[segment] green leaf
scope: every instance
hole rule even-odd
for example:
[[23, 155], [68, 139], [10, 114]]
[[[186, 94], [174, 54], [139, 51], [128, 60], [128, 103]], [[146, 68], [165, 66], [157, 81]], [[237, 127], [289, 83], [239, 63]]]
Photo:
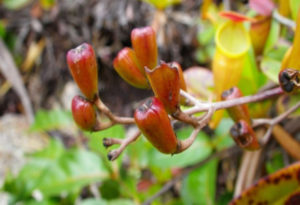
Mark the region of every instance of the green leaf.
[[65, 151], [64, 148], [63, 144], [58, 140], [50, 140], [48, 146], [40, 151], [38, 151], [32, 154], [31, 156], [37, 158], [43, 158], [56, 159], [61, 156], [64, 152]]
[[14, 10], [19, 9], [25, 6], [31, 2], [33, 0], [3, 0], [3, 3], [6, 8]]
[[108, 128], [108, 129], [97, 132], [84, 132], [84, 133], [89, 139], [89, 140], [88, 144], [90, 149], [96, 152], [100, 152], [104, 151], [107, 152], [107, 149], [105, 149], [102, 143], [103, 138], [125, 138], [125, 131], [124, 126], [120, 125], [115, 125], [115, 126]]
[[39, 110], [36, 115], [35, 118], [35, 120], [30, 129], [32, 131], [47, 131], [55, 129], [63, 128], [66, 126], [71, 125], [73, 124], [73, 120], [72, 115], [70, 111], [58, 110], [53, 110], [49, 111], [43, 110]]
[[192, 204], [205, 205], [214, 205], [215, 203], [216, 181], [217, 171], [217, 167], [218, 161], [216, 160], [212, 160], [203, 166], [193, 171], [184, 179], [181, 190], [181, 196], [184, 203], [184, 204], [188, 205]]
[[240, 88], [244, 95], [248, 95], [256, 93], [261, 86], [265, 84], [266, 80], [266, 77], [262, 74], [264, 73], [259, 72], [258, 68], [257, 68], [254, 54], [253, 49], [250, 49], [248, 52], [247, 56], [246, 54], [243, 70], [241, 76], [241, 78], [238, 84], [239, 89]]
[[278, 42], [280, 33], [280, 25], [274, 18], [272, 21], [270, 30], [269, 35], [266, 42], [264, 49], [264, 51], [263, 53], [265, 54], [271, 51], [274, 47], [277, 42]]
[[289, 0], [291, 12], [292, 13], [292, 17], [295, 21], [297, 19], [297, 15], [300, 4], [300, 1], [298, 0]]
[[272, 58], [266, 57], [262, 60], [261, 64], [261, 68], [263, 72], [269, 79], [278, 84], [278, 75], [280, 70], [281, 64], [281, 62], [274, 59]]
[[273, 173], [284, 167], [284, 161], [283, 157], [282, 152], [278, 151], [276, 151], [272, 153], [272, 155], [271, 159], [266, 162], [266, 169], [269, 174]]
[[107, 179], [103, 181], [100, 187], [100, 190], [102, 198], [107, 199], [109, 200], [118, 198], [120, 195], [120, 188], [119, 183], [115, 180], [109, 179]]
[[215, 29], [213, 25], [214, 24], [209, 23], [206, 21], [201, 21], [200, 23], [203, 28], [199, 33], [198, 31], [197, 38], [198, 42], [202, 45], [206, 45], [212, 43], [214, 39]]
[[25, 204], [28, 205], [56, 205], [58, 204], [57, 201], [51, 200], [45, 200], [39, 201], [33, 200], [29, 200], [28, 202], [27, 200]]
[[0, 37], [3, 38], [4, 38], [4, 37], [6, 33], [5, 27], [3, 21], [0, 20]]
[[233, 193], [231, 192], [224, 192], [226, 193], [222, 193], [221, 196], [218, 197], [218, 202], [217, 200], [216, 205], [228, 205], [230, 201], [231, 201], [233, 197]]
[[288, 50], [289, 48], [288, 46], [284, 45], [279, 45], [277, 46], [273, 49], [266, 53], [265, 54], [264, 56], [281, 62], [283, 60], [284, 56]]
[[[57, 195], [63, 192], [67, 194], [73, 192], [79, 191], [84, 186], [92, 182], [99, 181], [107, 176], [107, 171], [104, 167], [102, 162], [98, 155], [92, 152], [78, 149], [68, 150], [61, 150], [61, 147], [56, 143], [50, 143], [50, 144], [45, 153], [41, 152], [37, 154], [37, 157], [33, 158], [23, 167], [16, 179], [10, 178], [5, 182], [4, 189], [5, 191], [15, 194], [17, 200], [25, 199], [26, 197], [31, 196], [34, 190], [40, 191], [44, 197]], [[50, 151], [58, 151], [62, 154], [56, 156], [56, 154], [50, 154]]]
[[42, 171], [35, 188], [41, 191], [44, 195], [49, 196], [56, 195], [62, 192], [71, 192], [76, 191], [80, 189], [84, 186], [92, 182], [99, 181], [107, 176], [107, 172], [104, 167], [102, 163], [100, 158], [95, 154], [91, 152], [82, 150], [70, 150], [63, 155], [54, 162], [49, 164], [46, 168]]
[[219, 125], [218, 126], [215, 131], [215, 137], [212, 142], [212, 143], [216, 149], [216, 150], [220, 150], [225, 149], [235, 144], [229, 133], [229, 131], [233, 124], [233, 121], [229, 118], [223, 118]]
[[132, 201], [128, 199], [121, 199], [111, 200], [107, 201], [102, 199], [87, 199], [82, 201], [81, 200], [80, 205], [134, 205], [136, 204]]
[[[173, 155], [168, 155], [160, 153], [160, 152], [153, 148], [149, 159], [150, 161], [150, 166], [155, 166], [159, 167], [163, 169], [174, 167], [184, 167], [195, 163], [205, 158], [211, 154], [212, 150], [212, 148], [209, 137], [204, 133], [200, 132], [197, 137], [197, 138], [191, 147], [185, 151], [181, 153]], [[177, 137], [180, 139], [186, 138], [191, 134], [192, 130], [191, 128], [185, 128], [176, 132]]]

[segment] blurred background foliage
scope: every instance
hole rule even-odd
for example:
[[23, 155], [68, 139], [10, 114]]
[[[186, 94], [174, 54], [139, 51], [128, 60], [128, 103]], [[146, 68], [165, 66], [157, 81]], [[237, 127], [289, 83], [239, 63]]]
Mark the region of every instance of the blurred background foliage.
[[[216, 29], [216, 22], [221, 21], [217, 14], [224, 6], [221, 1], [215, 1], [208, 11], [215, 23], [203, 18], [205, 1], [155, 0], [140, 1], [136, 0], [113, 1], [109, 0], [1, 0], [0, 5], [0, 39], [4, 42], [21, 74], [21, 79], [27, 90], [34, 112], [35, 120], [31, 125], [24, 116], [24, 108], [14, 88], [14, 82], [6, 79], [4, 73], [0, 74], [0, 204], [42, 204], [123, 205], [140, 204], [152, 196], [162, 188], [164, 184], [179, 176], [184, 177], [152, 204], [173, 204], [226, 205], [232, 198], [242, 151], [236, 148], [229, 158], [213, 158], [202, 165], [196, 165], [201, 161], [213, 156], [216, 152], [234, 147], [234, 143], [228, 133], [233, 123], [226, 114], [216, 129], [212, 130], [207, 127], [199, 134], [195, 143], [184, 153], [172, 156], [161, 154], [148, 142], [143, 138], [130, 145], [117, 160], [110, 162], [106, 156], [109, 150], [114, 148], [105, 149], [101, 142], [104, 137], [113, 137], [124, 138], [137, 128], [118, 125], [103, 131], [94, 133], [80, 131], [74, 123], [70, 111], [70, 102], [73, 96], [79, 92], [68, 71], [65, 59], [66, 51], [85, 41], [93, 45], [98, 56], [100, 97], [116, 114], [127, 116], [131, 116], [136, 105], [144, 98], [151, 95], [151, 91], [139, 90], [129, 86], [116, 74], [112, 67], [112, 60], [120, 49], [125, 46], [130, 46], [130, 33], [133, 28], [150, 24], [159, 29], [158, 40], [160, 59], [167, 61], [177, 60], [185, 70], [192, 66], [210, 67], [215, 50], [214, 38]], [[278, 84], [278, 74], [284, 54], [291, 45], [293, 38], [293, 30], [283, 27], [277, 21], [272, 20], [268, 37], [262, 55], [257, 59], [252, 48], [248, 51], [239, 86], [245, 95], [253, 94], [270, 85]], [[294, 161], [276, 141], [272, 140], [262, 152], [256, 178], [276, 171]], [[276, 101], [250, 104], [252, 117], [271, 116], [284, 111], [289, 106], [299, 101], [299, 95], [283, 96]], [[282, 125], [299, 140], [298, 111], [292, 120], [286, 122]], [[232, 8], [253, 17], [254, 11], [248, 8], [247, 1], [231, 1]], [[189, 136], [192, 128], [179, 125], [175, 127], [177, 137], [182, 139]], [[299, 0], [289, 0], [291, 11], [288, 17], [295, 20], [299, 5]], [[195, 89], [206, 99], [211, 91], [206, 84], [197, 84]], [[198, 73], [204, 83], [209, 69]], [[194, 167], [188, 173], [189, 167]]]

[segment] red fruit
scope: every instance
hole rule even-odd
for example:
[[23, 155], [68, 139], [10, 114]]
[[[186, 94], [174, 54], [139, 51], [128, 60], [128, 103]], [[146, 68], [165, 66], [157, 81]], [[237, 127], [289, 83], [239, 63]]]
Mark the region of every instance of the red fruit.
[[118, 54], [116, 58], [114, 60], [113, 65], [115, 69], [122, 78], [128, 83], [135, 87], [140, 88], [148, 88], [149, 86], [148, 82], [146, 78], [144, 69], [142, 69], [138, 62], [136, 55], [133, 49], [129, 48], [123, 48]]
[[177, 139], [172, 127], [170, 120], [167, 113], [164, 108], [163, 105], [158, 98], [153, 97], [146, 100], [146, 102], [137, 108], [134, 114], [135, 121], [137, 125], [143, 134], [151, 143], [155, 147], [162, 153], [171, 154], [175, 153], [177, 149]]
[[163, 104], [166, 110], [169, 114], [171, 114], [177, 111], [179, 107], [180, 89], [180, 83], [179, 72], [176, 66], [173, 66], [164, 62], [163, 62], [153, 70], [146, 68], [146, 73], [150, 84], [155, 95]]
[[142, 68], [147, 67], [152, 70], [157, 64], [157, 59], [158, 53], [157, 49], [156, 36], [155, 31], [151, 28], [153, 27], [147, 26], [149, 27], [136, 28], [132, 30], [131, 35], [131, 40], [133, 48], [136, 53], [137, 58]]
[[75, 96], [72, 101], [72, 106], [71, 104], [73, 118], [77, 125], [84, 130], [92, 130], [96, 123], [96, 113], [92, 103], [80, 96]]
[[67, 62], [71, 73], [74, 79], [81, 91], [87, 99], [88, 99], [92, 101], [94, 100], [98, 93], [98, 70], [96, 58], [94, 51], [91, 45], [87, 44], [88, 43], [84, 43], [73, 49], [69, 50], [67, 54]]
[[240, 120], [230, 129], [230, 133], [237, 145], [244, 149], [250, 150], [250, 151], [259, 149], [260, 148], [260, 144], [259, 144], [255, 133], [251, 126], [245, 121], [244, 120]]

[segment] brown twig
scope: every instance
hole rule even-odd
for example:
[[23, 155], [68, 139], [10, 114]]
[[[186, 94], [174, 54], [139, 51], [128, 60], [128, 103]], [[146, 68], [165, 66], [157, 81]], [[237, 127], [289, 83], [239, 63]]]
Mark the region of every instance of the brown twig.
[[199, 126], [199, 123], [197, 119], [183, 112], [179, 109], [174, 113], [172, 115], [173, 118], [186, 123], [191, 125], [195, 128]]
[[194, 142], [198, 134], [203, 127], [207, 125], [207, 124], [211, 118], [214, 112], [214, 110], [212, 106], [211, 108], [202, 119], [198, 124], [198, 126], [194, 129], [192, 133], [188, 138], [184, 140], [180, 140], [178, 144], [178, 151], [177, 149], [176, 154], [184, 151], [190, 147]]
[[118, 123], [119, 124], [134, 124], [135, 122], [133, 118], [127, 117], [123, 117], [115, 116], [110, 110], [101, 100], [98, 96], [95, 101], [95, 104], [99, 111], [106, 115], [112, 122], [114, 124]]
[[96, 124], [93, 129], [93, 131], [99, 131], [107, 129], [114, 125], [115, 123], [111, 121], [107, 122], [100, 122], [100, 120], [97, 120]]
[[112, 161], [116, 159], [124, 150], [127, 146], [133, 142], [140, 136], [141, 132], [138, 130], [137, 132], [130, 136], [124, 139], [108, 138], [104, 138], [103, 141], [104, 146], [108, 147], [114, 144], [120, 144], [120, 147], [116, 149], [110, 151], [107, 156], [110, 161]]
[[[230, 100], [217, 102], [211, 103], [198, 102], [198, 104], [195, 104], [195, 106], [191, 108], [184, 111], [187, 114], [193, 114], [209, 110], [210, 106], [213, 106], [215, 110], [225, 109], [231, 107], [248, 103], [255, 102], [267, 99], [285, 92], [279, 87], [272, 89], [261, 92], [254, 95], [242, 97]], [[188, 99], [192, 101], [195, 98], [187, 93]]]
[[238, 152], [242, 151], [236, 146], [233, 146], [226, 149], [224, 149], [213, 154], [195, 164], [184, 168], [181, 174], [177, 176], [169, 181], [156, 193], [144, 202], [143, 205], [150, 205], [155, 199], [159, 197], [165, 193], [173, 187], [175, 183], [179, 181], [186, 176], [192, 171], [204, 165], [210, 161], [214, 159], [218, 158], [221, 160], [226, 158], [237, 152]]
[[269, 126], [267, 131], [266, 132], [266, 133], [262, 139], [260, 143], [263, 145], [267, 143], [271, 135], [273, 127], [280, 122], [290, 115], [292, 113], [297, 110], [300, 106], [300, 102], [299, 102], [293, 106], [283, 113], [276, 117], [271, 119], [254, 119], [253, 122], [253, 126], [255, 127], [263, 125], [267, 125]]

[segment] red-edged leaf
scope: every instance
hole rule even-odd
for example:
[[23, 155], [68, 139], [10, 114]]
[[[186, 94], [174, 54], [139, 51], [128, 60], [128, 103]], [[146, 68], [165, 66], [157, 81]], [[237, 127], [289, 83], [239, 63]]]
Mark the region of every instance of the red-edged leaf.
[[229, 205], [240, 205], [251, 204], [255, 205], [262, 204], [274, 204], [278, 205], [284, 204], [288, 205], [289, 204], [294, 205], [299, 204], [299, 200], [300, 192], [299, 194], [300, 174], [300, 162], [293, 164], [259, 180], [257, 183], [250, 187], [246, 190], [239, 196], [229, 203]]
[[223, 11], [219, 13], [220, 16], [235, 22], [253, 21], [254, 21], [253, 19], [238, 13], [230, 11]]

